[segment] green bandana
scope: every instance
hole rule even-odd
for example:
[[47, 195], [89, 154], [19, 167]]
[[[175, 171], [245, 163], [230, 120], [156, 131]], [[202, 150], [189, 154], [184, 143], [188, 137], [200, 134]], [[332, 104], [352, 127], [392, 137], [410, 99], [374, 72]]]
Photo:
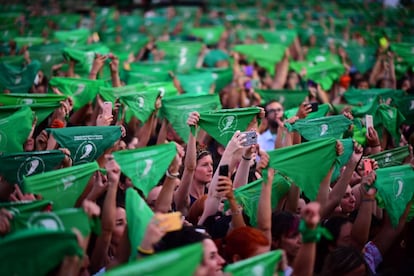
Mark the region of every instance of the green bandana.
[[126, 107], [126, 122], [129, 122], [133, 116], [139, 119], [144, 124], [155, 110], [155, 103], [157, 99], [160, 95], [159, 89], [147, 89], [142, 87], [142, 85], [128, 85], [128, 86], [112, 88], [105, 88], [101, 87], [100, 92], [104, 99], [109, 101], [114, 102], [116, 98], [119, 98], [121, 103]]
[[409, 201], [413, 200], [414, 191], [414, 187], [412, 184], [414, 180], [414, 173], [413, 168], [409, 165], [402, 165], [400, 166], [395, 166], [386, 168], [378, 169], [376, 171], [377, 178], [374, 184], [377, 189], [377, 197], [379, 206], [385, 208], [389, 215], [393, 226], [398, 225], [399, 220], [405, 209]]
[[42, 173], [56, 169], [61, 163], [65, 155], [59, 150], [52, 150], [50, 151], [36, 151], [32, 152], [12, 153], [0, 155], [0, 172], [11, 185], [16, 184], [20, 184], [23, 182], [23, 178], [28, 176]]
[[187, 142], [190, 133], [190, 129], [187, 124], [187, 120], [190, 113], [194, 111], [200, 112], [205, 111], [212, 110], [216, 110], [221, 108], [220, 100], [217, 94], [213, 95], [185, 95], [173, 96], [166, 98], [162, 98], [161, 116], [167, 119], [177, 133], [183, 141]]
[[283, 105], [284, 109], [297, 108], [304, 101], [308, 94], [308, 92], [303, 90], [283, 90], [285, 89], [277, 90], [268, 90], [256, 89], [255, 92], [256, 92], [261, 96], [263, 104], [267, 103], [273, 100], [277, 101]]
[[217, 62], [229, 60], [229, 56], [223, 50], [217, 49], [212, 49], [214, 50], [210, 50], [205, 56], [204, 59], [204, 63], [206, 66], [211, 68], [216, 66]]
[[10, 202], [0, 203], [0, 209], [4, 208], [8, 210], [14, 215], [16, 215], [22, 213], [28, 213], [46, 211], [52, 206], [52, 202], [47, 200], [34, 200], [32, 201], [28, 201]]
[[306, 140], [313, 140], [321, 138], [325, 138], [330, 137], [339, 139], [349, 127], [353, 122], [347, 118], [343, 115], [336, 115], [334, 116], [330, 116], [313, 119], [302, 119], [297, 121], [293, 124], [285, 123], [286, 126], [289, 131], [296, 131], [300, 133]]
[[145, 233], [147, 227], [154, 214], [153, 212], [147, 204], [134, 189], [128, 188], [126, 191], [126, 211], [127, 221], [128, 233], [131, 249], [130, 260], [135, 260], [136, 254], [136, 248], [140, 245]]
[[[234, 194], [237, 201], [243, 208], [244, 213], [250, 218], [250, 224], [255, 227], [257, 224], [258, 204], [260, 197], [262, 186], [263, 179], [258, 179], [234, 190]], [[280, 175], [275, 175], [272, 185], [272, 196], [271, 201], [272, 209], [276, 208], [279, 201], [286, 195], [290, 188], [290, 184], [288, 180], [284, 178]], [[225, 209], [228, 209], [228, 200], [225, 203]]]
[[155, 82], [160, 82], [169, 81], [170, 79], [168, 72], [174, 70], [174, 66], [171, 62], [165, 61], [161, 61], [157, 62], [148, 62], [130, 63], [128, 70], [124, 69], [123, 74], [121, 77], [127, 84], [148, 83]]
[[88, 236], [91, 232], [91, 227], [93, 223], [83, 209], [70, 208], [64, 209], [54, 212], [27, 212], [16, 214], [11, 221], [11, 232], [19, 231], [23, 229], [28, 229], [43, 228], [51, 230], [71, 231], [72, 228], [77, 228], [81, 232], [84, 237]]
[[0, 264], [0, 271], [6, 275], [46, 275], [50, 272], [62, 262], [65, 256], [82, 256], [82, 250], [79, 245], [76, 235], [72, 232], [43, 229], [26, 229], [7, 236], [0, 240], [0, 257], [2, 261]]
[[18, 48], [21, 48], [25, 46], [31, 47], [34, 46], [44, 44], [45, 40], [43, 37], [15, 37], [14, 40], [15, 41]]
[[380, 104], [376, 111], [375, 115], [374, 116], [374, 124], [376, 127], [379, 126], [384, 126], [386, 130], [390, 133], [397, 143], [399, 143], [401, 137], [399, 129], [400, 125], [405, 121], [405, 119], [401, 112], [396, 108], [389, 106], [385, 104]]
[[58, 43], [50, 43], [52, 44], [47, 44], [30, 47], [29, 51], [31, 59], [41, 61], [41, 68], [44, 74], [49, 78], [52, 76], [52, 67], [57, 64], [64, 62], [63, 56], [62, 55], [62, 51], [64, 47], [64, 44]]
[[364, 73], [371, 69], [375, 63], [376, 58], [375, 56], [376, 48], [374, 47], [363, 47], [360, 45], [356, 45], [354, 46], [349, 46], [345, 48], [345, 50], [350, 58], [353, 65], [357, 68], [359, 72]]
[[177, 75], [177, 77], [185, 93], [192, 94], [208, 94], [210, 90], [211, 86], [214, 82], [213, 75], [209, 72], [194, 72], [194, 73], [186, 75], [180, 75], [182, 74]]
[[216, 27], [209, 27], [193, 28], [190, 30], [190, 34], [203, 40], [203, 42], [207, 44], [208, 45], [213, 45], [218, 43], [221, 37], [221, 36], [225, 30], [223, 26], [218, 26]]
[[23, 107], [27, 106], [28, 107], [34, 112], [37, 119], [36, 126], [40, 125], [51, 113], [55, 111], [56, 108], [60, 107], [60, 103], [59, 103], [41, 104], [43, 103], [38, 104], [34, 103], [34, 104], [9, 105], [4, 106], [0, 106], [0, 118], [8, 117]]
[[277, 266], [282, 259], [282, 250], [275, 250], [262, 254], [243, 260], [228, 265], [224, 268], [224, 272], [234, 276], [252, 275], [273, 276], [277, 268]]
[[95, 80], [76, 78], [59, 77], [55, 77], [50, 80], [49, 84], [51, 87], [55, 87], [59, 89], [64, 95], [72, 97], [74, 101], [74, 109], [75, 111], [79, 109], [88, 103], [94, 100], [101, 86], [105, 86], [105, 82], [102, 80]]
[[402, 90], [387, 89], [387, 88], [383, 89], [379, 88], [374, 88], [366, 90], [355, 89], [351, 89], [346, 91], [344, 95], [345, 100], [350, 104], [355, 105], [368, 105], [372, 103], [377, 101], [377, 97], [385, 101], [389, 98], [396, 99], [403, 97], [404, 93]]
[[68, 148], [71, 153], [71, 156], [73, 160], [73, 165], [81, 164], [91, 162], [97, 159], [121, 137], [121, 126], [79, 126], [81, 127], [51, 128], [47, 129], [53, 136], [61, 147]]
[[[260, 112], [260, 108], [256, 107], [251, 107], [247, 108], [226, 109], [215, 111], [205, 111], [200, 113], [199, 126], [203, 129], [217, 141], [223, 145], [226, 146], [231, 139], [234, 134], [237, 130], [246, 131], [249, 124]], [[195, 135], [195, 130], [193, 130], [193, 135]]]
[[[81, 77], [88, 78], [90, 72], [92, 67], [93, 62], [95, 58], [95, 53], [104, 55], [109, 54], [110, 50], [105, 46], [101, 44], [91, 44], [83, 46], [78, 46], [75, 48], [71, 48], [67, 47], [63, 49], [63, 55], [66, 60], [72, 60], [76, 61], [75, 69], [75, 73], [80, 75]], [[104, 66], [102, 74], [104, 79], [111, 77], [110, 76], [110, 71], [109, 66]]]
[[395, 99], [395, 104], [399, 111], [403, 114], [406, 119], [405, 123], [409, 124], [413, 124], [414, 122], [414, 95], [406, 95], [398, 99]]
[[30, 133], [32, 128], [33, 118], [33, 113], [29, 107], [23, 107], [8, 117], [4, 117], [0, 119], [0, 152], [19, 152], [23, 151], [23, 145], [26, 141]]
[[385, 168], [387, 167], [403, 165], [405, 158], [409, 156], [410, 152], [409, 151], [409, 147], [408, 145], [406, 146], [400, 147], [389, 150], [384, 151], [368, 156], [368, 158], [373, 159], [378, 163], [379, 168]]
[[326, 91], [330, 89], [334, 82], [334, 81], [338, 80], [340, 76], [344, 73], [344, 68], [342, 64], [338, 63], [333, 63], [329, 61], [317, 62], [318, 63], [305, 61], [303, 62], [291, 62], [289, 67], [298, 73], [300, 73], [303, 67], [307, 71], [305, 78], [307, 80], [311, 80], [321, 85], [322, 89]]
[[[332, 138], [322, 138], [316, 140], [271, 151], [268, 152], [270, 159], [269, 166], [275, 169], [277, 173], [282, 175], [302, 189], [306, 196], [311, 200], [315, 200], [319, 190], [320, 183], [324, 179], [334, 163], [337, 157], [336, 152], [336, 139]], [[318, 167], [314, 165], [318, 163]]]
[[286, 49], [286, 46], [279, 44], [244, 44], [242, 45], [236, 45], [233, 50], [246, 56], [250, 63], [251, 62], [256, 61], [260, 66], [264, 68], [273, 76], [275, 72], [275, 64], [281, 61], [283, 57], [284, 53]]
[[69, 46], [73, 47], [77, 45], [86, 45], [88, 41], [88, 39], [90, 35], [90, 30], [86, 29], [75, 29], [77, 30], [63, 31], [55, 31], [54, 34], [56, 40], [60, 42], [64, 43]]
[[218, 94], [223, 88], [232, 83], [233, 77], [233, 69], [231, 68], [201, 68], [198, 70], [211, 72], [212, 76], [212, 77], [215, 81], [215, 90]]
[[29, 193], [40, 194], [45, 199], [53, 201], [53, 209], [57, 210], [74, 207], [75, 204], [79, 197], [83, 192], [92, 174], [99, 169], [98, 164], [94, 162], [84, 164], [48, 172], [28, 177], [24, 179], [24, 192]]
[[114, 275], [112, 276], [135, 275], [139, 270], [139, 274], [144, 275], [167, 275], [171, 276], [194, 275], [203, 258], [203, 248], [202, 243], [197, 243], [184, 246], [167, 251], [155, 254], [155, 255], [146, 257], [140, 260], [132, 262], [128, 264], [120, 266], [106, 273], [109, 276]]
[[139, 189], [147, 196], [151, 189], [155, 186], [165, 173], [176, 154], [176, 147], [174, 143], [168, 143], [131, 150], [126, 150], [114, 152], [114, 157], [124, 174], [130, 178], [135, 187]]
[[0, 88], [3, 90], [7, 89], [12, 93], [27, 93], [34, 83], [35, 78], [41, 66], [40, 62], [33, 60], [30, 64], [23, 68], [22, 67], [2, 62], [0, 62]]

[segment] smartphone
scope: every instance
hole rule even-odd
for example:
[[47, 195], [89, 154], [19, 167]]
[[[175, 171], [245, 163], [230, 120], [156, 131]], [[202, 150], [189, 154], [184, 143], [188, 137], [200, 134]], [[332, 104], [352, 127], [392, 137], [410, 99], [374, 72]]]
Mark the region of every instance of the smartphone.
[[368, 175], [372, 170], [372, 165], [370, 159], [363, 159], [363, 165], [364, 171], [364, 175]]
[[171, 213], [167, 213], [157, 214], [155, 215], [157, 220], [159, 221], [159, 225], [167, 232], [177, 231], [181, 229], [183, 224], [182, 216], [182, 212], [173, 212]]
[[368, 115], [368, 113], [365, 117], [366, 122], [365, 124], [367, 129], [370, 127], [374, 127], [373, 122], [373, 117], [372, 115]]
[[221, 165], [219, 168], [219, 176], [224, 176], [228, 177], [229, 175], [229, 167], [226, 163], [226, 165]]
[[247, 147], [257, 144], [257, 135], [256, 131], [245, 131], [247, 132], [243, 132], [240, 134], [245, 134], [246, 140], [247, 141], [243, 143], [242, 146]]
[[112, 102], [106, 101], [103, 104], [103, 115], [106, 116], [111, 116], [112, 114]]
[[311, 112], [315, 112], [318, 111], [318, 104], [319, 106], [318, 102], [313, 102], [309, 103], [311, 104]]

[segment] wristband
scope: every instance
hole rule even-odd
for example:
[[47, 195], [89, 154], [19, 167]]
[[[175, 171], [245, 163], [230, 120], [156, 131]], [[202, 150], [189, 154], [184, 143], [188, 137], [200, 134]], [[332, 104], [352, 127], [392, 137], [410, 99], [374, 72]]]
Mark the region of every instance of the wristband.
[[165, 174], [166, 176], [167, 177], [172, 179], [177, 178], [179, 177], [179, 173], [178, 172], [174, 173], [171, 173], [167, 170]]
[[322, 236], [329, 240], [332, 240], [333, 238], [332, 234], [325, 228], [319, 225], [314, 229], [309, 229], [306, 224], [303, 218], [300, 222], [299, 227], [299, 231], [302, 235], [302, 242], [305, 243], [318, 243]]
[[253, 158], [250, 158], [252, 157], [248, 158], [243, 155], [242, 154], [242, 159], [248, 161], [249, 161]]

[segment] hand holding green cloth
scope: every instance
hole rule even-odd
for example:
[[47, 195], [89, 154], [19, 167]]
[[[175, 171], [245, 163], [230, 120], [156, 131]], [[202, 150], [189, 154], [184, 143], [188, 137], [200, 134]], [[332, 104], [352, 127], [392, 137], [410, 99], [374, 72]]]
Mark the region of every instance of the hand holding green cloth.
[[190, 128], [187, 124], [187, 120], [190, 113], [194, 111], [200, 112], [204, 111], [221, 109], [221, 105], [219, 97], [217, 94], [211, 95], [210, 94], [204, 95], [200, 95], [182, 94], [184, 95], [173, 96], [166, 98], [162, 98], [161, 117], [166, 118], [183, 141], [187, 142], [190, 132]]
[[165, 173], [176, 154], [176, 147], [174, 143], [169, 143], [167, 144], [163, 144], [130, 150], [117, 151], [113, 153], [115, 159], [119, 165], [122, 172], [130, 178], [135, 187], [140, 189], [146, 197], [153, 187], [157, 185], [159, 181]]
[[376, 57], [375, 55], [376, 49], [375, 47], [369, 46], [364, 47], [360, 45], [350, 45], [344, 49], [347, 53], [351, 61], [353, 66], [357, 68], [360, 73], [365, 73], [373, 67], [375, 63]]
[[213, 27], [206, 27], [192, 28], [189, 32], [189, 34], [199, 38], [203, 40], [203, 42], [209, 45], [217, 44], [219, 42], [222, 35], [225, 30], [226, 29], [222, 26], [217, 26]]
[[[224, 146], [226, 146], [229, 141], [237, 130], [246, 131], [249, 124], [260, 112], [260, 108], [256, 107], [249, 107], [247, 108], [224, 109], [215, 111], [208, 111], [200, 112], [199, 126], [207, 132], [207, 133]], [[192, 129], [193, 135], [195, 135], [195, 129]]]
[[298, 73], [300, 73], [304, 67], [306, 70], [306, 74], [304, 78], [307, 80], [311, 80], [321, 85], [321, 86], [325, 91], [330, 89], [335, 81], [339, 79], [339, 77], [343, 74], [345, 70], [343, 65], [339, 63], [333, 63], [329, 61], [319, 62], [310, 62], [306, 61], [302, 62], [290, 62], [290, 68]]
[[131, 250], [130, 257], [130, 261], [135, 260], [137, 252], [137, 248], [141, 243], [146, 231], [148, 225], [154, 214], [143, 198], [132, 188], [128, 188], [126, 191], [126, 215], [127, 219], [128, 235], [130, 243]]
[[6, 202], [0, 203], [0, 209], [4, 208], [11, 212], [14, 216], [15, 215], [22, 213], [30, 213], [35, 212], [48, 211], [52, 205], [52, 202], [48, 200], [33, 200], [31, 201]]
[[135, 85], [130, 85], [122, 87], [111, 87], [105, 88], [101, 87], [99, 92], [102, 97], [106, 100], [110, 101], [114, 103], [116, 98], [119, 98], [120, 102], [125, 106], [126, 112], [125, 119], [128, 124], [133, 116], [139, 119], [144, 124], [155, 110], [155, 104], [157, 99], [160, 95], [159, 89], [152, 88], [145, 88], [139, 84]]
[[160, 276], [165, 275], [174, 276], [195, 275], [198, 267], [201, 263], [203, 258], [203, 247], [202, 243], [194, 243], [194, 244], [183, 246], [166, 251], [158, 253], [152, 256], [149, 256], [139, 260], [136, 260], [128, 264], [122, 265], [112, 270], [108, 271], [105, 275], [112, 276], [133, 275], [138, 273], [141, 275], [158, 275]]
[[246, 56], [249, 62], [256, 61], [260, 66], [264, 68], [273, 76], [275, 72], [275, 64], [281, 61], [284, 55], [287, 46], [280, 44], [243, 44], [241, 45], [237, 45], [233, 47], [233, 51], [240, 53]]
[[331, 183], [332, 183], [337, 180], [340, 175], [340, 174], [342, 167], [346, 165], [350, 159], [354, 151], [354, 143], [353, 139], [349, 138], [345, 139], [341, 139], [339, 140], [342, 144], [344, 148], [344, 153], [336, 158], [336, 160], [334, 170], [331, 177]]
[[269, 252], [257, 255], [228, 265], [224, 268], [224, 272], [229, 274], [233, 276], [256, 275], [267, 276], [273, 276], [276, 270], [279, 263], [282, 259], [282, 250], [274, 250]]
[[56, 169], [60, 165], [63, 160], [65, 156], [62, 151], [58, 150], [51, 150], [49, 151], [36, 151], [30, 152], [12, 153], [0, 154], [0, 174], [6, 179], [8, 183], [12, 185], [16, 184], [20, 184], [23, 182], [23, 178], [32, 175], [39, 174]]
[[190, 94], [207, 94], [210, 92], [211, 86], [214, 82], [214, 80], [213, 76], [211, 72], [204, 71], [197, 71], [190, 74], [178, 74], [176, 75], [185, 93]]
[[[110, 53], [109, 48], [101, 44], [90, 44], [88, 45], [76, 46], [75, 48], [71, 47], [65, 47], [63, 50], [63, 57], [67, 60], [73, 60], [76, 62], [75, 67], [75, 73], [79, 74], [81, 77], [88, 78], [96, 54], [100, 54], [105, 55]], [[106, 78], [110, 78], [110, 73], [109, 66], [104, 66], [102, 70], [102, 74], [104, 79]]]
[[322, 138], [316, 140], [271, 151], [268, 152], [270, 158], [269, 163], [269, 167], [274, 168], [278, 174], [280, 174], [301, 188], [305, 194], [311, 201], [316, 199], [321, 181], [325, 178], [329, 171], [332, 167], [337, 157], [336, 150], [336, 139], [332, 138]]
[[51, 113], [55, 111], [56, 108], [60, 107], [61, 104], [58, 101], [57, 103], [35, 104], [37, 103], [31, 104], [10, 105], [0, 106], [0, 118], [8, 117], [9, 116], [17, 111], [23, 107], [27, 106], [28, 107], [35, 113], [35, 117], [37, 118], [36, 126], [40, 125]]
[[85, 238], [91, 233], [91, 227], [96, 227], [94, 219], [90, 219], [83, 209], [73, 208], [68, 208], [52, 212], [23, 212], [16, 214], [10, 222], [11, 230], [10, 232], [20, 231], [23, 229], [32, 229], [41, 228], [58, 231], [70, 231], [74, 228], [78, 229]]
[[390, 217], [391, 222], [394, 227], [398, 225], [399, 220], [409, 202], [413, 199], [414, 193], [414, 172], [411, 165], [403, 165], [399, 166], [396, 166], [378, 169], [376, 171], [376, 179], [374, 186], [377, 190], [377, 198], [379, 206], [385, 208]]
[[233, 79], [233, 69], [229, 67], [230, 68], [223, 68], [217, 67], [219, 68], [201, 68], [197, 70], [202, 71], [206, 71], [211, 72], [215, 85], [215, 92], [218, 93], [224, 88], [228, 85], [232, 83]]
[[55, 104], [68, 98], [64, 95], [48, 94], [28, 94], [30, 93], [25, 94], [21, 93], [23, 94], [0, 94], [0, 103], [3, 105], [20, 105], [43, 104]]
[[106, 85], [105, 81], [101, 80], [94, 80], [79, 78], [57, 77], [53, 77], [49, 82], [49, 86], [58, 88], [64, 95], [72, 97], [74, 103], [74, 107], [73, 107], [75, 111], [79, 109], [88, 103], [93, 101], [98, 93], [100, 87], [104, 87]]
[[216, 66], [217, 62], [224, 61], [229, 61], [229, 55], [222, 50], [218, 49], [212, 49], [214, 50], [210, 50], [205, 56], [203, 61], [206, 66], [210, 68], [214, 68]]
[[46, 129], [55, 139], [60, 146], [69, 149], [74, 165], [91, 162], [97, 159], [121, 137], [121, 126], [80, 126], [78, 127], [54, 128]]
[[0, 62], [0, 87], [2, 91], [8, 90], [12, 93], [27, 93], [34, 83], [35, 78], [37, 74], [41, 67], [40, 61], [34, 60], [31, 63], [24, 67], [10, 64], [2, 62]]
[[402, 114], [397, 108], [384, 104], [380, 104], [376, 110], [374, 117], [374, 125], [375, 127], [379, 126], [383, 126], [390, 134], [394, 138], [397, 143], [399, 143], [401, 136], [399, 129], [400, 125], [405, 121], [405, 117]]
[[368, 158], [373, 159], [378, 163], [379, 168], [384, 168], [394, 166], [398, 166], [403, 165], [404, 160], [410, 155], [409, 146], [407, 145], [405, 146], [399, 147], [384, 151], [368, 156]]
[[9, 116], [0, 119], [0, 152], [23, 152], [23, 145], [26, 141], [31, 131], [34, 117], [32, 110], [28, 107], [23, 107], [17, 111]]
[[308, 91], [302, 90], [287, 90], [283, 89], [275, 90], [270, 90], [256, 89], [255, 92], [256, 92], [261, 96], [263, 104], [270, 102], [271, 100], [275, 100], [282, 104], [285, 110], [298, 107], [305, 99], [308, 95]]
[[93, 173], [100, 169], [96, 161], [84, 164], [70, 167], [44, 173], [24, 178], [24, 192], [27, 193], [40, 194], [45, 199], [53, 201], [53, 209], [56, 210], [75, 207], [74, 206], [79, 197], [83, 192], [89, 180]]
[[[326, 116], [326, 114], [330, 111], [330, 107], [331, 108], [329, 104], [320, 104], [318, 107], [318, 111], [313, 112], [309, 113], [308, 114], [306, 118], [309, 119], [314, 119]], [[285, 109], [284, 116], [286, 118], [290, 118], [296, 115], [299, 109], [300, 108], [297, 107], [286, 110]]]
[[398, 99], [394, 99], [396, 100], [392, 102], [404, 116], [406, 119], [405, 123], [412, 124], [414, 123], [414, 95], [404, 95], [404, 96]]
[[125, 65], [122, 72], [121, 77], [128, 85], [133, 84], [141, 83], [162, 82], [169, 81], [170, 79], [168, 72], [174, 70], [174, 64], [168, 61], [163, 61], [161, 62], [150, 62], [130, 63], [125, 69]]
[[313, 140], [321, 138], [325, 138], [330, 137], [340, 139], [352, 123], [352, 121], [347, 118], [343, 115], [336, 115], [332, 116], [328, 116], [319, 118], [311, 119], [306, 119], [308, 118], [298, 120], [293, 124], [285, 123], [285, 125], [289, 131], [296, 131], [307, 140]]
[[367, 90], [359, 89], [349, 89], [344, 93], [344, 97], [347, 102], [352, 105], [367, 105], [373, 102], [375, 102], [377, 97], [378, 97], [385, 102], [390, 98], [394, 100], [402, 98], [404, 96], [404, 92], [401, 90], [397, 90], [385, 88], [372, 88]]
[[2, 261], [0, 263], [0, 271], [5, 275], [47, 275], [63, 261], [66, 256], [83, 256], [83, 249], [79, 246], [76, 234], [68, 231], [60, 231], [45, 229], [25, 229], [8, 235], [0, 240], [0, 257]]
[[65, 46], [63, 43], [52, 43], [48, 44], [40, 45], [30, 47], [29, 50], [30, 58], [34, 60], [38, 60], [41, 64], [41, 68], [45, 76], [49, 78], [52, 76], [52, 67], [57, 64], [63, 63], [64, 59], [62, 55], [62, 51]]
[[[257, 225], [258, 203], [260, 199], [260, 196], [264, 179], [259, 179], [249, 183], [238, 188], [234, 190], [234, 194], [237, 201], [243, 208], [244, 213], [249, 217], [249, 221], [252, 226], [256, 227]], [[273, 181], [272, 186], [272, 192], [271, 203], [272, 209], [276, 208], [279, 202], [288, 192], [290, 188], [291, 184], [289, 181], [280, 175], [276, 174]], [[228, 210], [228, 200], [225, 203], [225, 209]]]

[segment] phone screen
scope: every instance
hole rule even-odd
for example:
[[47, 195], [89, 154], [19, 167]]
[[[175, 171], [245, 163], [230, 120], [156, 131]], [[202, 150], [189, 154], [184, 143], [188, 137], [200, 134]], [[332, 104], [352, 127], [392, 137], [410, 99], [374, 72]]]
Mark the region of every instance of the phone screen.
[[106, 101], [105, 103], [104, 101], [103, 110], [103, 114], [104, 116], [108, 116], [112, 115], [112, 102]]
[[365, 120], [366, 118], [366, 128], [368, 129], [370, 127], [374, 127], [373, 122], [373, 116], [371, 115], [366, 115]]
[[181, 212], [174, 212], [170, 213], [156, 214], [156, 217], [159, 221], [160, 226], [163, 227], [164, 231], [169, 232], [180, 230], [182, 227], [182, 216]]
[[219, 168], [219, 175], [222, 176], [227, 176], [228, 178], [229, 174], [229, 166], [227, 165], [221, 165]]

